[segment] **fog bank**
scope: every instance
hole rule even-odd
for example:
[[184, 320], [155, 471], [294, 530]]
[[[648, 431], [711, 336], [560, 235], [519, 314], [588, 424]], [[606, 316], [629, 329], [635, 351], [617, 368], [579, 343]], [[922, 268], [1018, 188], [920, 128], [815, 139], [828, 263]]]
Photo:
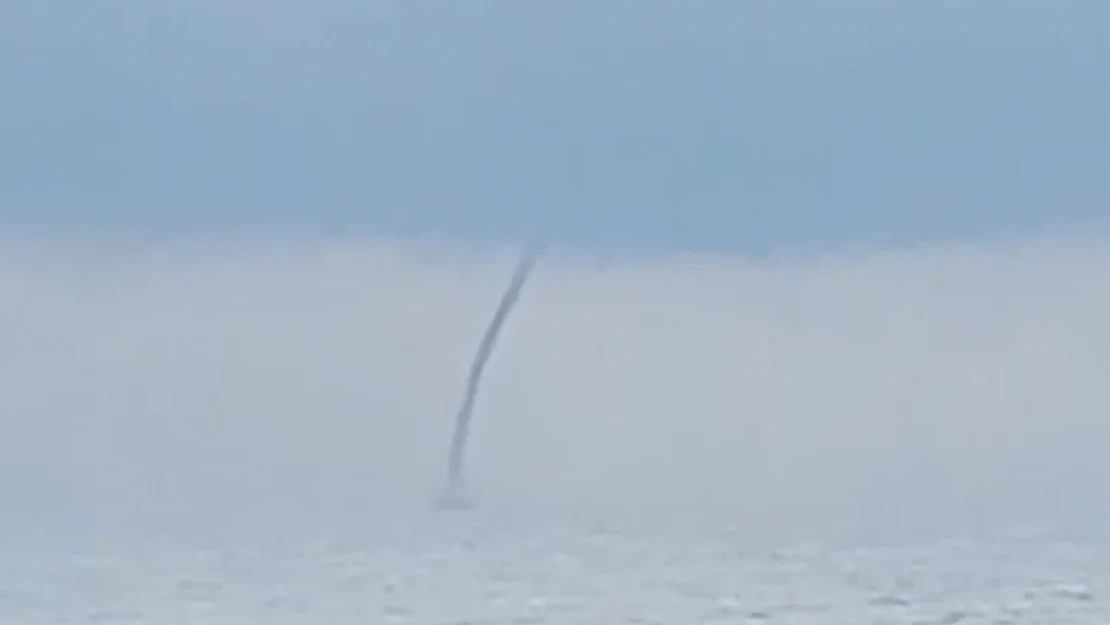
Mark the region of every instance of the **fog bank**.
[[[1070, 238], [756, 260], [723, 256], [663, 255], [602, 259], [580, 251], [555, 249], [540, 263], [491, 360], [476, 410], [468, 473], [484, 513], [595, 518], [670, 518], [809, 532], [840, 529], [912, 531], [1032, 522], [1091, 523], [1106, 516], [1096, 487], [1110, 464], [1102, 456], [1110, 437], [1103, 386], [1109, 375], [1106, 276], [1110, 270], [1110, 248], [1099, 238]], [[219, 524], [253, 520], [360, 523], [426, 509], [442, 484], [451, 423], [472, 351], [510, 273], [517, 251], [441, 243], [352, 239], [154, 242], [62, 239], [35, 243], [10, 239], [1, 244], [0, 370], [6, 383], [0, 402], [0, 481], [9, 521], [74, 522]]]

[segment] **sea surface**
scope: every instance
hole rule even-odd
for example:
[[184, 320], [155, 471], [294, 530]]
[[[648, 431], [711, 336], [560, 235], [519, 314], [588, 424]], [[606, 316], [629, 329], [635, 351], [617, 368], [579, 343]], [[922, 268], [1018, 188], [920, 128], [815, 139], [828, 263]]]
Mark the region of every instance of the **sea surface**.
[[918, 542], [863, 546], [808, 544], [755, 546], [736, 530], [725, 527], [630, 529], [599, 523], [492, 523], [466, 513], [449, 513], [421, 522], [363, 532], [260, 532], [201, 537], [138, 532], [53, 540], [44, 532], [32, 537], [5, 536], [0, 589], [0, 623], [20, 625], [78, 623], [303, 624], [673, 624], [780, 623], [801, 624], [1049, 624], [1110, 623], [1110, 562], [1100, 546], [1028, 530]]

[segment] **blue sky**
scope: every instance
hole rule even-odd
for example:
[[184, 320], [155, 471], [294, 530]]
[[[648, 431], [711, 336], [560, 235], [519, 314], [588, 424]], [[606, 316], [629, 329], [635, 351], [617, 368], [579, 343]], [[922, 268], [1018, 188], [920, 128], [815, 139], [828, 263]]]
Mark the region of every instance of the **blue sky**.
[[1105, 218], [1110, 197], [1110, 82], [1104, 78], [1110, 59], [1110, 4], [1089, 0], [1055, 4], [1025, 0], [969, 2], [678, 2], [657, 0], [543, 3], [320, 0], [316, 2], [108, 0], [95, 2], [9, 2], [0, 7], [0, 76], [5, 82], [0, 148], [0, 222], [10, 227], [115, 228], [176, 234], [240, 231], [414, 235], [507, 241], [533, 235], [590, 247], [659, 246], [751, 252], [792, 245], [831, 246], [990, 237], [1082, 225]]

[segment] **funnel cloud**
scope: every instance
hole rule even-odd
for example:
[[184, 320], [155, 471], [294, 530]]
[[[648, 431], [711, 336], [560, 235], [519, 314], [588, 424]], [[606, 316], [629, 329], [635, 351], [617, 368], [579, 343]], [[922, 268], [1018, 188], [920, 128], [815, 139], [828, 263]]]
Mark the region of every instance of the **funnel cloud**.
[[525, 250], [516, 267], [510, 281], [480, 342], [469, 371], [464, 397], [456, 416], [454, 429], [448, 456], [448, 471], [446, 488], [442, 502], [443, 506], [452, 507], [466, 506], [468, 502], [464, 489], [463, 469], [473, 410], [484, 368], [492, 353], [499, 333], [514, 305], [539, 255], [539, 248], [530, 248]]

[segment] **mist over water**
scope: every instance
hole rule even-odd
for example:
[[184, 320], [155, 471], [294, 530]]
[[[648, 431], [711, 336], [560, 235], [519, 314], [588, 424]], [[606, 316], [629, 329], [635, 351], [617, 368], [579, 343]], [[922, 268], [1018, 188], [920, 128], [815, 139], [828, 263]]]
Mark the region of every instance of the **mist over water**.
[[[1110, 337], [1105, 317], [1110, 249], [1101, 239], [1075, 237], [761, 260], [722, 256], [669, 255], [600, 261], [582, 251], [551, 249], [502, 335], [483, 382], [468, 454], [468, 485], [480, 498], [482, 518], [721, 524], [791, 539], [840, 533], [907, 535], [1020, 524], [1098, 525], [1108, 517], [1098, 493], [1110, 429], [1105, 413]], [[0, 481], [8, 524], [77, 528], [243, 527], [302, 523], [324, 528], [394, 522], [445, 523], [426, 508], [442, 486], [444, 449], [470, 354], [516, 258], [515, 251], [441, 243], [370, 240], [234, 240], [178, 243], [63, 239], [35, 243], [10, 239], [2, 243], [0, 349]]]

